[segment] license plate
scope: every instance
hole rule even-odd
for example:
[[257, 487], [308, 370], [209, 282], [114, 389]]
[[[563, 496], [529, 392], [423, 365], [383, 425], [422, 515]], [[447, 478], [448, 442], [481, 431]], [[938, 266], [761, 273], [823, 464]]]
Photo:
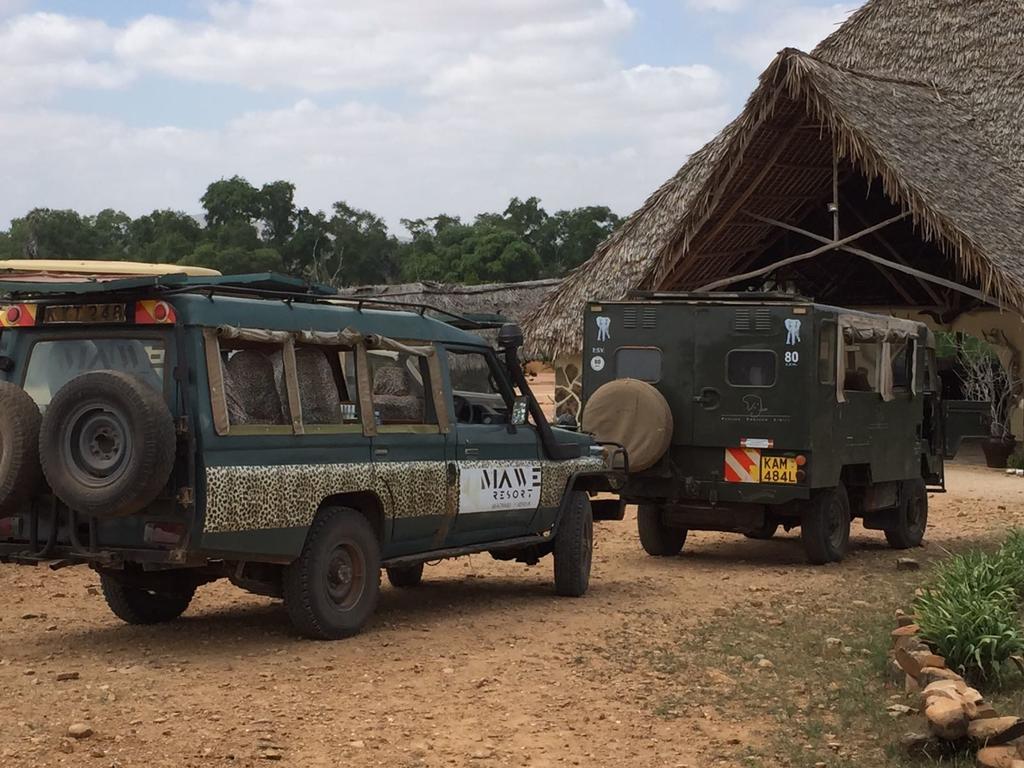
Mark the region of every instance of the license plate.
[[761, 483], [793, 484], [797, 483], [797, 463], [795, 458], [772, 456], [761, 456]]
[[53, 305], [45, 308], [44, 322], [53, 324], [58, 323], [126, 323], [126, 304], [77, 304], [75, 305]]

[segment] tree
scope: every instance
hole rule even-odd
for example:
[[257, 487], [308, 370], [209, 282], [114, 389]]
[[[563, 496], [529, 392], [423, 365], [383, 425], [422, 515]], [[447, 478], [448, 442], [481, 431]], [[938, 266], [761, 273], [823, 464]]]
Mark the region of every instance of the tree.
[[130, 260], [152, 263], [175, 263], [194, 251], [200, 240], [203, 230], [193, 217], [181, 212], [168, 210], [157, 210], [131, 221], [128, 227], [128, 250]]
[[297, 213], [294, 203], [295, 186], [290, 182], [280, 180], [263, 185], [259, 193], [260, 209], [260, 217], [264, 224], [264, 238], [269, 242], [280, 248], [284, 246], [294, 233]]
[[230, 223], [241, 222], [251, 223], [260, 217], [263, 207], [260, 192], [244, 178], [236, 175], [228, 179], [221, 179], [210, 184], [201, 199], [206, 215], [207, 227], [214, 227]]

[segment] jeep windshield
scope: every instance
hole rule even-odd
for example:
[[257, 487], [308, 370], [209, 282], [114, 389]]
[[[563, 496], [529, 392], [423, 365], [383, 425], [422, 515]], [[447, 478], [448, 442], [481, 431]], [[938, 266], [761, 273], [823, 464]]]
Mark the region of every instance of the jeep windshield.
[[70, 338], [54, 340], [40, 340], [32, 345], [24, 381], [23, 387], [41, 409], [45, 409], [57, 391], [73, 378], [91, 371], [114, 370], [135, 375], [158, 391], [163, 388], [165, 345], [160, 338], [142, 338], [120, 337], [100, 339]]

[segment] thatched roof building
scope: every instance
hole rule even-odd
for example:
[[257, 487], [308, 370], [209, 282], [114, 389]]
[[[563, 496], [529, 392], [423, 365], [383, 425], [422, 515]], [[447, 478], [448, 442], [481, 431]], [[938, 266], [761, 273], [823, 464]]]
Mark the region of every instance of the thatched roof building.
[[[790, 49], [780, 52], [763, 74], [740, 115], [685, 163], [525, 320], [531, 354], [550, 358], [579, 354], [584, 301], [619, 299], [632, 290], [695, 290], [719, 283], [732, 289], [759, 286], [767, 279], [825, 301], [852, 306], [900, 307], [926, 313], [944, 323], [981, 306], [1024, 306], [1024, 4], [1019, 0], [870, 0], [809, 54]], [[809, 258], [771, 268], [787, 257], [808, 252], [841, 240], [846, 250], [832, 246]]]
[[537, 308], [545, 295], [560, 283], [560, 279], [542, 279], [522, 282], [471, 285], [431, 282], [420, 282], [392, 285], [377, 285], [361, 286], [339, 289], [340, 294], [349, 298], [375, 298], [404, 303], [428, 305], [459, 314], [498, 315], [514, 322], [521, 322], [525, 316]]

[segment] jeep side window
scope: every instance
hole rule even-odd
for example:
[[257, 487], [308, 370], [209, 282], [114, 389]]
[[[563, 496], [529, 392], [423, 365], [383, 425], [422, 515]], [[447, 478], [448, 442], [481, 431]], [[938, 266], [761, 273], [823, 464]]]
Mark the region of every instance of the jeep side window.
[[877, 342], [847, 343], [844, 348], [846, 356], [846, 369], [844, 387], [845, 391], [864, 392], [879, 392], [879, 384], [878, 367], [881, 354], [881, 344]]
[[355, 380], [348, 381], [345, 376], [343, 355], [349, 354], [318, 346], [297, 346], [295, 353], [297, 379], [303, 425], [327, 425], [358, 423], [358, 411], [355, 394]]
[[727, 381], [731, 386], [740, 387], [761, 387], [766, 388], [774, 386], [776, 378], [776, 355], [774, 351], [768, 350], [755, 350], [733, 349], [727, 355]]
[[820, 325], [818, 367], [819, 382], [823, 384], [835, 384], [836, 373], [837, 324], [833, 321], [823, 321]]
[[433, 410], [432, 401], [426, 397], [427, 388], [423, 383], [429, 379], [425, 358], [388, 350], [368, 350], [367, 355], [369, 366], [375, 417], [380, 425], [436, 425], [436, 415]]
[[631, 378], [652, 383], [658, 382], [661, 378], [662, 368], [662, 351], [655, 347], [621, 347], [615, 351], [615, 378]]
[[252, 343], [239, 344], [222, 342], [220, 348], [229, 426], [258, 425], [291, 425], [283, 370], [283, 355], [281, 345]]
[[911, 388], [912, 364], [914, 349], [914, 344], [913, 340], [891, 342], [891, 358], [893, 390], [897, 392], [909, 392]]
[[507, 423], [511, 392], [505, 391], [507, 386], [492, 355], [477, 351], [448, 350], [447, 357], [455, 417], [458, 424], [488, 424]]

